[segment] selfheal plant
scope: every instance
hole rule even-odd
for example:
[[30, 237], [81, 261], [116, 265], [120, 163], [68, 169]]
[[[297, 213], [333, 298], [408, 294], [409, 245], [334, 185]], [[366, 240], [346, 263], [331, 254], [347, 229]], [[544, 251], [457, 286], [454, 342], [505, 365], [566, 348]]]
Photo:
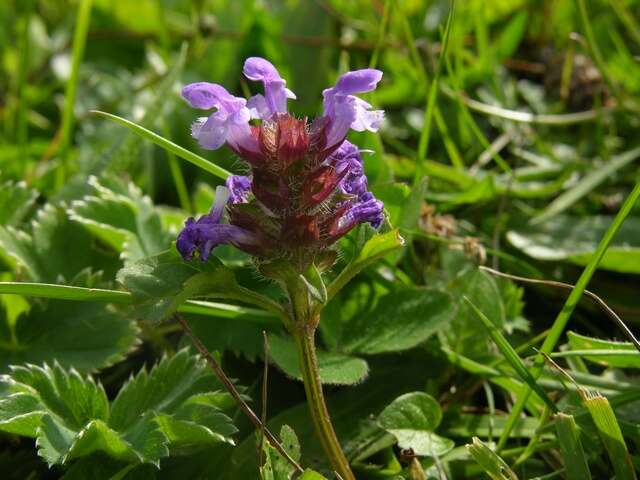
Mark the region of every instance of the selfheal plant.
[[252, 57], [246, 60], [242, 73], [250, 80], [262, 82], [265, 91], [248, 99], [233, 96], [220, 85], [203, 82], [186, 85], [181, 94], [195, 108], [213, 111], [208, 117], [197, 118], [190, 131], [204, 149], [216, 149], [225, 145], [246, 163], [249, 175], [227, 177], [225, 186], [217, 187], [214, 203], [209, 213], [197, 219], [189, 218], [175, 245], [185, 261], [207, 260], [216, 246], [228, 243], [254, 256], [259, 272], [279, 282], [286, 294], [281, 317], [296, 343], [301, 371], [311, 415], [322, 444], [336, 472], [344, 479], [354, 478], [332, 427], [323, 397], [316, 356], [314, 338], [322, 307], [329, 297], [321, 274], [335, 259], [334, 244], [356, 226], [365, 222], [377, 229], [384, 220], [383, 205], [368, 189], [361, 150], [346, 139], [348, 131], [377, 131], [384, 117], [383, 112], [354, 95], [374, 91], [383, 74], [374, 68], [352, 71], [341, 76], [334, 86], [323, 91], [323, 114], [311, 121], [288, 114], [287, 101], [296, 97], [271, 63], [261, 58]]
[[[249, 166], [249, 176], [230, 176], [226, 182], [227, 191], [218, 188], [215, 203], [210, 213], [197, 220], [189, 219], [178, 238], [177, 247], [184, 259], [191, 260], [197, 252], [203, 261], [217, 245], [228, 243], [255, 256], [260, 260], [288, 259], [299, 271], [303, 271], [339, 239], [360, 223], [367, 222], [377, 228], [383, 220], [383, 204], [368, 191], [361, 153], [357, 147], [346, 140], [348, 129], [376, 131], [382, 122], [384, 112], [371, 109], [371, 105], [354, 95], [374, 90], [383, 73], [373, 69], [351, 71], [341, 76], [333, 87], [323, 91], [323, 114], [312, 121], [296, 118], [287, 112], [287, 100], [296, 98], [272, 64], [261, 58], [253, 57], [246, 60], [243, 71], [247, 79], [263, 82], [264, 92], [247, 100], [232, 95], [219, 85], [203, 82], [187, 85], [182, 92], [183, 96], [193, 107], [205, 110], [216, 109], [209, 116], [197, 119], [192, 126], [192, 134], [203, 148], [216, 149], [226, 145]], [[228, 223], [222, 223], [225, 206], [228, 213]], [[251, 124], [251, 120], [259, 120], [257, 125]]]

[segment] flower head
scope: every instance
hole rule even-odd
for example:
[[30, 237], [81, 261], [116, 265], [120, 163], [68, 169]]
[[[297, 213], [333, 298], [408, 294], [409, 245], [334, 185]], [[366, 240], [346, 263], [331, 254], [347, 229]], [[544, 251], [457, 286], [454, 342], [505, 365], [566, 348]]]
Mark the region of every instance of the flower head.
[[[383, 73], [373, 69], [356, 70], [342, 75], [333, 87], [324, 90], [323, 115], [310, 122], [306, 118], [298, 119], [287, 113], [287, 100], [296, 98], [273, 65], [263, 58], [251, 57], [244, 64], [243, 73], [250, 80], [263, 83], [264, 93], [253, 96], [248, 101], [232, 95], [219, 85], [201, 82], [185, 86], [183, 96], [193, 107], [205, 110], [216, 109], [208, 116], [197, 120], [192, 127], [192, 134], [204, 148], [216, 149], [225, 144], [249, 165], [251, 171], [249, 176], [231, 176], [226, 181], [226, 187], [219, 187], [212, 211], [197, 220], [189, 218], [177, 240], [177, 248], [185, 259], [192, 259], [196, 252], [205, 261], [214, 247], [222, 243], [228, 243], [264, 259], [286, 258], [296, 261], [302, 269], [359, 223], [369, 223], [376, 229], [383, 221], [383, 204], [369, 192], [360, 149], [345, 139], [349, 129], [377, 131], [385, 114], [354, 95], [374, 91]], [[226, 208], [229, 223], [221, 222]], [[258, 125], [249, 124], [251, 119], [261, 120]]]

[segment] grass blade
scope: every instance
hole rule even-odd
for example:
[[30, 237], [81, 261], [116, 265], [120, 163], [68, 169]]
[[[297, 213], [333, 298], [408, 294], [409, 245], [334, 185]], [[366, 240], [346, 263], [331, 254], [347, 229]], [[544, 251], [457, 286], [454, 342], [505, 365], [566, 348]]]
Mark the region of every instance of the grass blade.
[[224, 180], [232, 174], [226, 170], [214, 164], [202, 157], [176, 144], [153, 132], [135, 123], [121, 117], [105, 112], [93, 110], [90, 112], [113, 121], [128, 128], [136, 134], [151, 141], [168, 152], [172, 153], [181, 158], [192, 163], [202, 169]]
[[[89, 288], [73, 286], [41, 283], [11, 282], [0, 282], [0, 294], [13, 294], [33, 297], [77, 301], [85, 301], [106, 302], [120, 304], [132, 304], [132, 297], [129, 292], [116, 290]], [[244, 320], [261, 325], [268, 325], [275, 326], [280, 325], [278, 318], [274, 315], [266, 311], [253, 308], [215, 302], [196, 300], [189, 300], [177, 308], [181, 312], [221, 318], [230, 318], [235, 319], [240, 317]]]
[[56, 183], [58, 187], [62, 187], [67, 172], [68, 164], [68, 150], [70, 145], [74, 121], [74, 109], [77, 90], [80, 64], [84, 55], [85, 46], [90, 23], [91, 16], [92, 0], [82, 0], [79, 2], [73, 41], [72, 58], [70, 75], [67, 81], [65, 91], [65, 100], [62, 114], [60, 143], [59, 150], [62, 163], [56, 174]]
[[508, 464], [477, 437], [473, 437], [473, 443], [466, 445], [466, 447], [469, 453], [488, 475], [494, 480], [518, 480], [517, 475], [509, 468]]
[[14, 294], [33, 297], [79, 301], [86, 301], [107, 302], [123, 304], [131, 304], [131, 295], [127, 292], [114, 290], [100, 289], [41, 283], [13, 282], [0, 282], [0, 294]]
[[555, 420], [555, 426], [564, 465], [568, 480], [591, 480], [591, 476], [583, 447], [579, 437], [579, 430], [573, 416], [561, 413], [557, 413]]
[[538, 395], [553, 412], [557, 412], [558, 410], [554, 402], [548, 396], [544, 390], [540, 387], [523, 362], [517, 353], [502, 333], [487, 316], [465, 296], [464, 299], [470, 306], [481, 321], [491, 337], [498, 347], [508, 362], [514, 369], [518, 375], [531, 389], [535, 391]]
[[[601, 261], [610, 244], [618, 232], [624, 221], [632, 210], [640, 195], [640, 181], [630, 193], [611, 224], [605, 233], [592, 257], [580, 276], [574, 288], [567, 299], [562, 309], [556, 318], [541, 348], [531, 372], [532, 375], [536, 380], [542, 371], [545, 362], [544, 355], [549, 355], [558, 343], [571, 316], [583, 293]], [[525, 388], [510, 412], [508, 424], [500, 438], [497, 450], [501, 450], [505, 446], [511, 430], [520, 416], [532, 389]]]
[[530, 222], [535, 225], [543, 222], [551, 218], [564, 211], [597, 187], [609, 177], [635, 160], [640, 156], [640, 147], [637, 147], [615, 157], [603, 167], [590, 172], [569, 190], [561, 194], [555, 199], [538, 215]]
[[597, 393], [596, 395], [590, 395], [584, 398], [584, 403], [593, 420], [613, 466], [617, 480], [636, 480], [634, 468], [625, 442], [614, 412], [608, 400]]
[[435, 73], [431, 83], [427, 98], [424, 119], [424, 124], [420, 136], [416, 161], [416, 171], [414, 179], [414, 185], [417, 185], [424, 173], [424, 163], [428, 150], [431, 130], [431, 126], [437, 97], [439, 80], [444, 62], [444, 58], [447, 54], [447, 50], [451, 28], [455, 12], [455, 1], [451, 0], [449, 14], [443, 36], [441, 50], [436, 67]]

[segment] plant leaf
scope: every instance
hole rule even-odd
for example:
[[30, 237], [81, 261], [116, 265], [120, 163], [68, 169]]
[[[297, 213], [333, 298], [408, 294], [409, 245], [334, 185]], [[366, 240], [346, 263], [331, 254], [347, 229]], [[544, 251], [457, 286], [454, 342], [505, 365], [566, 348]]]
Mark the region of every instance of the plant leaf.
[[[368, 365], [365, 360], [338, 353], [318, 350], [317, 354], [321, 381], [325, 384], [350, 385], [361, 382], [368, 374]], [[291, 338], [275, 335], [269, 337], [270, 351], [270, 357], [276, 365], [288, 375], [299, 380], [302, 380], [295, 344]]]
[[[273, 448], [269, 442], [264, 441], [262, 444], [265, 457], [265, 463], [260, 468], [260, 472], [262, 480], [291, 480], [295, 471], [294, 467], [282, 456]], [[284, 449], [291, 457], [294, 461], [299, 461], [300, 457], [300, 446], [296, 435], [293, 429], [286, 424], [282, 426], [280, 433], [280, 440]]]
[[25, 182], [16, 182], [8, 181], [0, 185], [0, 225], [6, 226], [11, 225], [15, 226], [23, 219], [33, 206], [38, 195], [38, 191], [28, 188]]
[[580, 432], [573, 416], [560, 413], [555, 416], [555, 426], [561, 453], [568, 480], [590, 480], [591, 476], [584, 450], [579, 436]]
[[139, 329], [133, 320], [124, 316], [107, 304], [91, 303], [80, 303], [52, 300], [44, 306], [35, 304], [28, 313], [19, 317], [14, 329], [0, 329], [0, 371], [6, 371], [9, 365], [27, 363], [39, 364], [56, 360], [63, 366], [72, 366], [81, 371], [86, 372], [112, 365], [123, 358], [137, 344]]
[[[16, 229], [10, 226], [0, 226], [0, 258], [4, 258], [15, 270], [24, 270], [30, 279], [37, 281], [55, 283], [61, 283], [60, 278], [70, 281], [91, 263], [91, 241], [86, 231], [81, 227], [69, 221], [64, 210], [51, 204], [46, 204], [37, 212], [36, 217], [31, 223], [30, 232]], [[70, 252], [74, 255], [66, 255], [61, 252]]]
[[0, 379], [0, 390], [5, 393], [0, 403], [0, 430], [36, 438], [39, 453], [50, 465], [67, 463], [76, 458], [83, 458], [98, 452], [120, 462], [158, 464], [159, 460], [173, 452], [224, 442], [233, 444], [231, 437], [237, 430], [222, 409], [231, 407], [226, 395], [213, 392], [218, 385], [201, 359], [183, 350], [172, 357], [164, 359], [148, 373], [143, 369], [122, 388], [110, 408], [104, 389], [90, 378], [83, 377], [74, 370], [67, 371], [59, 365], [13, 367], [11, 375], [3, 375]]
[[118, 272], [117, 279], [133, 296], [133, 303], [137, 308], [137, 312], [142, 318], [150, 320], [160, 320], [169, 316], [185, 301], [191, 297], [225, 293], [229, 294], [236, 293], [238, 287], [233, 272], [225, 267], [215, 259], [211, 259], [206, 263], [196, 266], [192, 263], [186, 263], [173, 249], [157, 255], [140, 260], [125, 267]]
[[[586, 265], [594, 252], [606, 230], [613, 220], [613, 216], [602, 216], [580, 217], [564, 215], [558, 215], [550, 220], [533, 226], [529, 226], [507, 232], [507, 239], [511, 244], [531, 257], [540, 260], [551, 261], [566, 260], [581, 266]], [[625, 221], [605, 253], [599, 266], [604, 269], [627, 273], [640, 273], [640, 219], [635, 217], [629, 217]]]
[[373, 311], [361, 313], [345, 325], [342, 340], [342, 347], [346, 352], [372, 355], [382, 353], [403, 351], [421, 344], [449, 322], [455, 312], [454, 304], [449, 294], [439, 290], [423, 288], [418, 288], [397, 291], [381, 297]]
[[386, 255], [400, 248], [404, 245], [404, 240], [400, 235], [399, 230], [393, 230], [383, 234], [375, 235], [366, 242], [362, 248], [358, 250], [356, 256], [340, 273], [327, 288], [327, 298], [329, 300], [345, 285], [362, 270]]
[[598, 394], [594, 395], [586, 394], [583, 402], [595, 424], [599, 435], [604, 445], [618, 480], [636, 480], [635, 472], [632, 460], [614, 412], [608, 400], [604, 397]]
[[399, 447], [405, 449], [411, 448], [417, 455], [426, 456], [439, 456], [443, 455], [454, 447], [454, 441], [437, 435], [433, 432], [438, 426], [442, 418], [442, 413], [439, 405], [433, 397], [423, 392], [412, 392], [398, 397], [382, 411], [378, 418], [378, 424], [397, 438]]
[[466, 445], [466, 447], [472, 457], [483, 469], [492, 480], [518, 480], [517, 476], [510, 468], [506, 462], [481, 441], [476, 437], [473, 438], [473, 443]]
[[130, 262], [162, 252], [168, 248], [172, 237], [163, 229], [160, 216], [154, 207], [149, 197], [144, 196], [140, 190], [132, 183], [126, 184], [120, 180], [108, 177], [100, 179], [92, 176], [87, 182], [94, 188], [96, 194], [73, 202], [68, 210], [70, 219], [82, 224], [94, 235], [122, 254], [125, 261]]
[[[587, 360], [605, 366], [621, 368], [640, 368], [640, 354], [630, 342], [619, 342], [589, 337], [570, 331], [567, 334], [571, 351], [579, 351], [584, 352], [580, 355]], [[593, 350], [593, 356], [589, 355], [589, 350]]]

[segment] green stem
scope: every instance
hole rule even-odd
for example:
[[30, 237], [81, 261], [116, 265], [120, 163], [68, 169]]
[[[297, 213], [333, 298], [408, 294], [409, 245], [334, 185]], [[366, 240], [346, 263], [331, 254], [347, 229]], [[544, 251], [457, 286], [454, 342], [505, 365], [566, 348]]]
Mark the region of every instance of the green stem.
[[312, 419], [323, 448], [331, 463], [333, 468], [343, 480], [355, 480], [355, 477], [343, 452], [332, 425], [323, 394], [319, 373], [314, 339], [315, 333], [315, 328], [305, 328], [302, 324], [295, 334], [295, 338], [307, 401]]

